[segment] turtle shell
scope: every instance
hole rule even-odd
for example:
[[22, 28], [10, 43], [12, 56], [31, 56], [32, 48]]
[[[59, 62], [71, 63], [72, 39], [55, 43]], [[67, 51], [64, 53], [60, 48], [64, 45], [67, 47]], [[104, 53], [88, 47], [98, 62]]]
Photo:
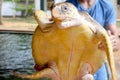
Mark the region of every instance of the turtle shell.
[[34, 59], [36, 64], [40, 65], [44, 65], [51, 61], [55, 62], [60, 73], [61, 74], [65, 73], [66, 74], [67, 74], [69, 69], [70, 76], [71, 75], [75, 75], [79, 74], [79, 72], [83, 63], [87, 63], [91, 65], [92, 70], [92, 74], [94, 74], [101, 66], [104, 62], [106, 57], [104, 56], [106, 56], [105, 52], [101, 50], [98, 47], [98, 43], [99, 45], [100, 41], [91, 30], [88, 26], [84, 24], [79, 26], [73, 27], [72, 27], [64, 29], [60, 29], [56, 26], [54, 25], [51, 31], [45, 33], [41, 31], [40, 26], [37, 27], [34, 33], [33, 38], [32, 45], [33, 53], [33, 57]]

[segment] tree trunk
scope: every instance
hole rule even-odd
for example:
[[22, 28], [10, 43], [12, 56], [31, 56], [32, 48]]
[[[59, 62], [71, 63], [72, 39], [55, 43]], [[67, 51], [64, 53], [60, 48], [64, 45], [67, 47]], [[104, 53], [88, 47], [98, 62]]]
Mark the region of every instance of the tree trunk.
[[[12, 0], [12, 2], [14, 5], [14, 7], [13, 7], [15, 10], [15, 0]], [[16, 17], [15, 12], [14, 10], [13, 17], [14, 19]]]
[[26, 4], [25, 15], [23, 16], [27, 16], [28, 12], [29, 0], [26, 0]]
[[2, 23], [2, 0], [0, 0], [0, 26]]

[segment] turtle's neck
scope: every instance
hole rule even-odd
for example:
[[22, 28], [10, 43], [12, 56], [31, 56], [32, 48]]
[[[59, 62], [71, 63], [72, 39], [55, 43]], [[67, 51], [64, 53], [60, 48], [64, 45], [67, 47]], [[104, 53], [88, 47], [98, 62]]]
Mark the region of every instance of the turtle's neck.
[[79, 3], [84, 6], [84, 8], [88, 9], [94, 4], [96, 0], [78, 0]]

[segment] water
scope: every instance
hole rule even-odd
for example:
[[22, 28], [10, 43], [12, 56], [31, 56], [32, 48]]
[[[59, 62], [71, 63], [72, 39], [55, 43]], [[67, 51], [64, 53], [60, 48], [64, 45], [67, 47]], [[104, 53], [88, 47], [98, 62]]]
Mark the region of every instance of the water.
[[[11, 34], [7, 33], [3, 34], [4, 33], [0, 34], [0, 80], [22, 80], [22, 79], [18, 78], [14, 76], [13, 76], [11, 72], [13, 71], [20, 72], [25, 74], [29, 74], [34, 72], [34, 62], [32, 56], [31, 45], [32, 35], [24, 34]], [[23, 80], [26, 80], [24, 78]]]

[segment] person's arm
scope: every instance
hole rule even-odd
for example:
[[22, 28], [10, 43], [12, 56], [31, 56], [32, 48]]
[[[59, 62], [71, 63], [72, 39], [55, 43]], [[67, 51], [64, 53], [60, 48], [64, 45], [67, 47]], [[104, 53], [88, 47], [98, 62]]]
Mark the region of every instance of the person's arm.
[[107, 7], [105, 15], [105, 25], [104, 26], [107, 31], [108, 31], [108, 36], [109, 34], [113, 47], [113, 51], [117, 51], [120, 47], [120, 40], [118, 36], [118, 32], [116, 24], [116, 12], [114, 7], [112, 3], [111, 2], [110, 0], [107, 5]]
[[120, 41], [117, 28], [116, 25], [117, 24], [111, 24], [106, 26], [108, 27], [107, 28], [108, 34], [110, 37], [113, 47], [113, 51], [118, 51], [120, 47]]

